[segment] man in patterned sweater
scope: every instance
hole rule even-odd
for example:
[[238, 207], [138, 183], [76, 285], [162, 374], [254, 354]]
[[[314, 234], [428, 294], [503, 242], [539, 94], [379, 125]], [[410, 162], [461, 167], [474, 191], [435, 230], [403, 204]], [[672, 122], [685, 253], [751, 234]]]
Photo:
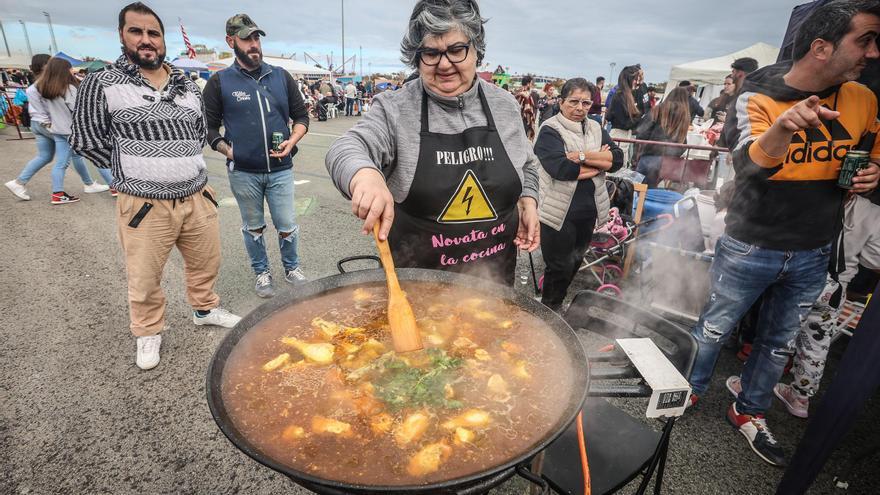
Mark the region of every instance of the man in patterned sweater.
[[207, 184], [206, 166], [202, 154], [206, 139], [204, 107], [198, 87], [180, 71], [165, 64], [164, 26], [156, 14], [144, 4], [136, 2], [123, 8], [119, 15], [119, 34], [124, 53], [113, 65], [90, 75], [83, 81], [76, 101], [70, 143], [75, 150], [102, 168], [111, 168], [114, 188], [119, 192], [116, 208], [118, 231], [126, 262], [131, 331], [137, 338], [137, 366], [146, 370], [158, 365], [162, 332], [165, 328], [165, 298], [160, 285], [163, 269], [173, 246], [177, 246], [184, 260], [187, 298], [193, 309], [193, 322], [198, 325], [236, 326], [240, 318], [221, 308], [214, 287], [220, 264], [220, 244], [217, 206], [212, 189]]

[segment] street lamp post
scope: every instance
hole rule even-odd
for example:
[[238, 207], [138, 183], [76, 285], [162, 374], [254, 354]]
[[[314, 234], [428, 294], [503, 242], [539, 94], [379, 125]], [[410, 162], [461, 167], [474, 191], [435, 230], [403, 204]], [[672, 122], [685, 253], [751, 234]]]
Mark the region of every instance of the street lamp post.
[[342, 30], [342, 71], [341, 75], [345, 77], [345, 65], [346, 61], [345, 54], [345, 42], [344, 19], [344, 0], [341, 0], [341, 12], [342, 20], [341, 24]]
[[11, 54], [8, 43], [4, 28], [2, 24], [2, 21], [0, 21], [0, 33], [2, 33], [2, 36], [4, 43], [7, 55], [7, 57], [11, 58]]
[[615, 62], [611, 62], [610, 65], [610, 76], [609, 83], [610, 85], [614, 85], [614, 80], [613, 75], [616, 64]]
[[24, 35], [29, 56], [33, 58], [33, 53], [25, 23], [23, 20], [18, 20], [21, 25], [23, 29]]
[[53, 27], [51, 18], [49, 13], [44, 11], [43, 14], [46, 17], [48, 25], [52, 43], [54, 53], [58, 53], [58, 47]]

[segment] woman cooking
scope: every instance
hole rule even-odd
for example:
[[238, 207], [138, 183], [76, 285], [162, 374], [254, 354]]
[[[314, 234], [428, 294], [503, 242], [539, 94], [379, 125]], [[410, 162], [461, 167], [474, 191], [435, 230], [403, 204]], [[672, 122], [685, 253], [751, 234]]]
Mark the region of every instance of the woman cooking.
[[516, 263], [516, 248], [532, 251], [540, 245], [537, 210], [538, 162], [524, 133], [518, 105], [512, 95], [476, 77], [476, 69], [485, 54], [484, 21], [475, 0], [419, 0], [414, 8], [401, 47], [403, 61], [418, 70], [419, 77], [394, 92], [386, 92], [374, 98], [370, 112], [329, 148], [325, 163], [338, 190], [351, 199], [353, 213], [364, 220], [363, 231], [368, 234], [379, 221], [379, 238], [389, 240], [397, 266], [439, 269], [475, 274], [512, 285]]
[[609, 196], [605, 184], [605, 171], [617, 171], [623, 165], [623, 152], [597, 122], [587, 118], [587, 113], [592, 104], [592, 96], [597, 88], [583, 78], [575, 78], [565, 82], [560, 95], [560, 113], [550, 118], [541, 126], [535, 145], [535, 152], [541, 162], [540, 179], [540, 200], [541, 244], [545, 265], [542, 303], [554, 310], [560, 309], [569, 286], [577, 272], [596, 225], [602, 225], [608, 220]]

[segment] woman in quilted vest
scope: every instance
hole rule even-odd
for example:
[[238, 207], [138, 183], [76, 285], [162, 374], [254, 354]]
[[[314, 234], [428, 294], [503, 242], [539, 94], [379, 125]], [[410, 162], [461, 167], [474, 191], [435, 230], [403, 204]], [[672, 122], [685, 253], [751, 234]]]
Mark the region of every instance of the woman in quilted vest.
[[605, 172], [618, 170], [623, 165], [623, 152], [597, 122], [586, 118], [592, 103], [591, 96], [597, 88], [582, 77], [566, 81], [560, 93], [560, 113], [546, 120], [541, 126], [535, 145], [535, 153], [542, 165], [539, 171], [539, 215], [541, 223], [541, 245], [545, 266], [542, 302], [553, 310], [560, 310], [567, 291], [578, 270], [595, 228], [608, 220], [609, 198], [605, 183]]

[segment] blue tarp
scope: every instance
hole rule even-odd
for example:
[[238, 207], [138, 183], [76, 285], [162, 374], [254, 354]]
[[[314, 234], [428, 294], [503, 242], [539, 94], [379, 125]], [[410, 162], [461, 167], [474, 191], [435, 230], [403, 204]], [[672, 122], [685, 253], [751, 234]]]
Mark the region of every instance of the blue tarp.
[[68, 55], [61, 51], [60, 51], [54, 55], [54, 57], [59, 58], [66, 60], [71, 63], [72, 66], [77, 66], [83, 63], [83, 61], [72, 57]]

